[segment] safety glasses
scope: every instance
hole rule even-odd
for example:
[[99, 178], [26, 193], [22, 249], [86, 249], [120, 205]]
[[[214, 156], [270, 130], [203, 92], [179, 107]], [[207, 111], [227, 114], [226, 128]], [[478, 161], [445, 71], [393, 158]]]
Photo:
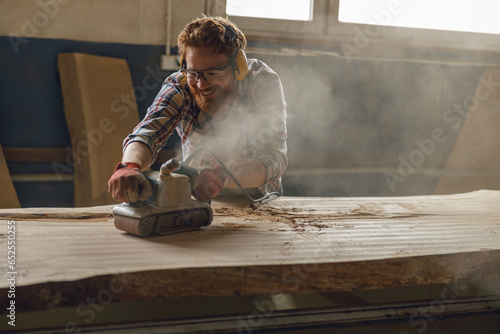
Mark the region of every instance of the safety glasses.
[[202, 71], [189, 70], [184, 68], [180, 70], [188, 80], [191, 80], [196, 81], [200, 80], [200, 76], [209, 81], [216, 80], [216, 79], [221, 77], [225, 74], [225, 70], [231, 65], [232, 61], [229, 62], [229, 63], [222, 67], [215, 69], [213, 69]]

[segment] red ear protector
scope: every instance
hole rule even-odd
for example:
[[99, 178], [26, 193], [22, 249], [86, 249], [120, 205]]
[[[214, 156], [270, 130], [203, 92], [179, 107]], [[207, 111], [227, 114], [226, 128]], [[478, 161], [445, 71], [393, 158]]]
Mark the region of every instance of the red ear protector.
[[[244, 51], [239, 47], [233, 55], [232, 64], [234, 76], [237, 81], [240, 81], [244, 79], [248, 72], [248, 67], [246, 55]], [[237, 34], [234, 29], [227, 25], [221, 23], [225, 28], [225, 38], [227, 42], [232, 44], [238, 38]], [[185, 61], [181, 55], [180, 62], [181, 70], [187, 66]]]

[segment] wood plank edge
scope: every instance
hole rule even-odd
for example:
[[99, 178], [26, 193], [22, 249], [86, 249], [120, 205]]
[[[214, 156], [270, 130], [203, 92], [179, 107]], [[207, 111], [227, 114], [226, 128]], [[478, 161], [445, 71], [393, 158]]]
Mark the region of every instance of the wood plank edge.
[[[16, 307], [24, 311], [36, 311], [62, 307], [76, 307], [91, 297], [103, 303], [161, 298], [206, 297], [256, 295], [283, 293], [301, 294], [312, 293], [339, 292], [397, 287], [452, 283], [500, 277], [500, 250], [497, 250], [399, 258], [352, 262], [236, 267], [188, 268], [146, 271], [95, 276], [74, 281], [49, 282], [24, 286], [16, 286]], [[2, 303], [7, 302], [8, 288], [1, 288], [0, 293]]]

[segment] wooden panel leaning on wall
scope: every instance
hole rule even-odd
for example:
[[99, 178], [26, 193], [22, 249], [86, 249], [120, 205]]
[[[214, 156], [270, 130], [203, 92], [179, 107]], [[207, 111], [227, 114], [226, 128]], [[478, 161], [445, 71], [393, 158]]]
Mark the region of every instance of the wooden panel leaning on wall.
[[18, 199], [17, 194], [13, 185], [10, 175], [3, 152], [1, 145], [0, 146], [0, 208], [20, 208], [20, 203]]
[[469, 113], [465, 115], [457, 113], [448, 115], [450, 120], [458, 127], [463, 123], [460, 133], [446, 164], [445, 170], [449, 175], [441, 177], [435, 189], [435, 194], [444, 194], [459, 193], [482, 189], [500, 189], [500, 156], [499, 152], [500, 142], [500, 65], [496, 67], [487, 67], [480, 79], [473, 96], [464, 97], [462, 108]]
[[75, 207], [102, 205], [116, 203], [109, 194], [107, 190], [107, 182], [114, 169], [115, 165], [121, 160], [123, 140], [139, 122], [139, 118], [130, 71], [124, 59], [113, 58], [90, 55], [79, 53], [64, 53], [59, 55], [58, 60], [64, 104], [66, 118], [71, 138], [74, 162], [75, 188]]

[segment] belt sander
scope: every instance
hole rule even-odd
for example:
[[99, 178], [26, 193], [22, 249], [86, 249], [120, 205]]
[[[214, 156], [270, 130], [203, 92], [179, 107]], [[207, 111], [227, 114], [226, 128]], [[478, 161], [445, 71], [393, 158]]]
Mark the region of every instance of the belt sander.
[[153, 187], [153, 194], [146, 202], [130, 203], [123, 203], [114, 207], [113, 212], [115, 217], [114, 222], [116, 228], [143, 237], [153, 235], [164, 235], [178, 233], [197, 229], [211, 224], [213, 217], [213, 212], [211, 206], [203, 202], [198, 201], [191, 198], [191, 178], [193, 178], [193, 173], [185, 173], [192, 177], [174, 172], [180, 165], [176, 159], [172, 159], [162, 165], [160, 171], [149, 171], [144, 174]]

